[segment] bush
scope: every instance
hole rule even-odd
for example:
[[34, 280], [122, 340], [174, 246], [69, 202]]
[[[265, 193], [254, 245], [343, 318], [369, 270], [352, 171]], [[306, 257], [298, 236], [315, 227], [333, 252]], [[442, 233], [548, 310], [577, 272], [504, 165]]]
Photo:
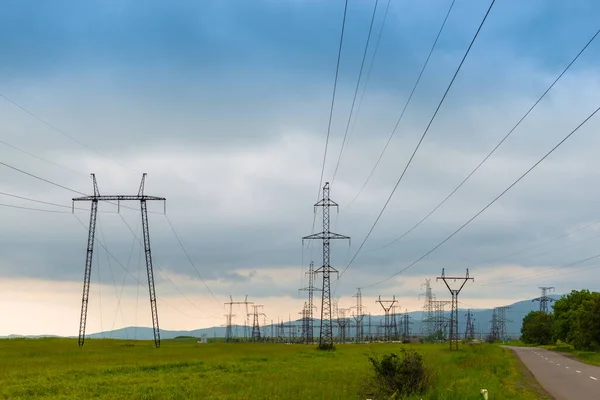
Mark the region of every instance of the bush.
[[375, 356], [370, 356], [369, 359], [373, 367], [375, 374], [373, 383], [378, 394], [386, 396], [395, 396], [395, 398], [401, 398], [415, 394], [421, 394], [431, 385], [431, 375], [429, 370], [425, 365], [421, 355], [417, 352], [413, 350], [402, 348], [400, 355], [393, 353], [386, 354], [379, 358]]
[[574, 346], [570, 344], [564, 342], [560, 340], [558, 340], [557, 339], [556, 344], [553, 348], [554, 350], [561, 351], [571, 352], [574, 351]]

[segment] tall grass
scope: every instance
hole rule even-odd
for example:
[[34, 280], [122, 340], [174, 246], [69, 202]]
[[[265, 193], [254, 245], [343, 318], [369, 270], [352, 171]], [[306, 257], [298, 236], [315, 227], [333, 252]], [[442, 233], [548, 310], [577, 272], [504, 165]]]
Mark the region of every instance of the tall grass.
[[[160, 349], [155, 349], [150, 341], [86, 340], [85, 348], [78, 348], [76, 340], [68, 339], [0, 340], [0, 399], [95, 398], [130, 399], [364, 399], [365, 384], [374, 374], [367, 356], [399, 351], [401, 345], [393, 344], [361, 345], [338, 345], [335, 352], [318, 351], [314, 346], [265, 344], [233, 344], [219, 343], [199, 344], [183, 341], [164, 341]], [[488, 389], [493, 400], [513, 399], [526, 400], [539, 398], [523, 382], [514, 357], [510, 352], [497, 346], [485, 345], [471, 347], [465, 346], [457, 352], [449, 352], [444, 345], [409, 345], [423, 354], [424, 361], [432, 368], [435, 380], [431, 389], [415, 399], [456, 400], [478, 399], [480, 388]]]

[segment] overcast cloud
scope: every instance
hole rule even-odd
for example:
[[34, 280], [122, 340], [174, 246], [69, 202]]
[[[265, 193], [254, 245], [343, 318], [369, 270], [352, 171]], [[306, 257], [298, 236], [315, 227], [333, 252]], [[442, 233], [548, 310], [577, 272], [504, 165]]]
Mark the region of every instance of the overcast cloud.
[[[306, 284], [303, 273], [311, 259], [320, 266], [321, 249], [318, 243], [302, 246], [301, 238], [310, 234], [327, 129], [343, 1], [266, 1], [130, 2], [97, 1], [88, 7], [72, 1], [33, 5], [10, 0], [0, 18], [0, 92], [64, 133], [59, 132], [0, 97], [0, 158], [2, 162], [80, 192], [91, 193], [90, 171], [96, 173], [101, 193], [136, 193], [142, 172], [148, 172], [146, 193], [167, 198], [167, 215], [180, 236], [196, 268], [190, 264], [163, 214], [162, 204], [151, 204], [150, 228], [162, 328], [193, 329], [224, 323], [222, 303], [231, 296], [264, 305], [269, 319], [296, 317], [305, 298], [296, 290]], [[419, 310], [420, 284], [445, 269], [448, 274], [463, 274], [467, 266], [476, 281], [464, 289], [464, 303], [488, 308], [535, 296], [539, 285], [553, 285], [559, 293], [582, 288], [597, 289], [600, 258], [568, 267], [562, 266], [598, 254], [600, 223], [555, 241], [543, 242], [600, 220], [598, 213], [598, 116], [590, 122], [494, 205], [436, 251], [406, 271], [378, 286], [369, 286], [407, 267], [454, 231], [499, 194], [600, 105], [600, 72], [597, 65], [600, 43], [594, 42], [572, 68], [496, 153], [446, 204], [401, 241], [383, 248], [418, 222], [457, 186], [512, 127], [599, 28], [593, 18], [600, 10], [597, 2], [580, 0], [571, 3], [502, 1], [495, 5], [454, 85], [406, 175], [366, 244], [338, 283], [333, 284], [341, 307], [351, 307], [356, 287], [362, 287], [368, 311], [377, 312], [375, 297], [397, 295], [403, 309]], [[349, 206], [367, 178], [400, 113], [448, 7], [450, 1], [403, 2], [393, 0], [359, 115], [352, 127], [330, 196], [340, 205], [339, 214], [332, 213], [332, 231], [352, 237], [352, 243], [334, 242], [332, 264], [341, 272], [357, 250], [393, 188], [488, 6], [478, 1], [458, 1], [405, 116], [380, 165], [359, 197]], [[65, 208], [40, 204], [0, 194], [0, 308], [10, 311], [0, 327], [0, 334], [77, 333], [81, 292], [90, 204], [79, 204], [74, 216], [70, 215], [72, 193], [0, 165], [1, 192], [59, 204]], [[145, 267], [139, 246], [123, 219], [140, 239], [139, 212], [102, 203], [97, 236], [113, 256], [96, 242], [88, 332], [149, 322]], [[356, 83], [373, 1], [351, 0], [324, 180], [332, 181]], [[387, 2], [381, 1], [374, 32], [379, 29]], [[431, 283], [438, 298], [448, 297], [441, 284]], [[61, 211], [56, 213], [11, 208], [6, 205]], [[315, 232], [320, 230], [321, 215], [316, 216]]]

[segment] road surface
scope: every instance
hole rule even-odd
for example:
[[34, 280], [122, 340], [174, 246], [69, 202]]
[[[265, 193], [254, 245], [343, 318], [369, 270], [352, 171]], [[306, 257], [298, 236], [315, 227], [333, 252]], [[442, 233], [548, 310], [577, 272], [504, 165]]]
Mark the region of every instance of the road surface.
[[560, 354], [543, 349], [537, 348], [504, 346], [514, 351], [528, 368], [543, 388], [557, 400], [600, 400], [600, 367], [586, 364]]

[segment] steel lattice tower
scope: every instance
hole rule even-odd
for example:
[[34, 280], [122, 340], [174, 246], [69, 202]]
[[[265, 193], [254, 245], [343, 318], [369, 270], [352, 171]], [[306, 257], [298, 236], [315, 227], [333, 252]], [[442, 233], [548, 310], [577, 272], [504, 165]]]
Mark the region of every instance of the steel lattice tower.
[[254, 312], [252, 313], [253, 319], [252, 336], [252, 340], [256, 342], [257, 341], [261, 341], [261, 336], [259, 320], [259, 315], [266, 316], [264, 313], [259, 312], [259, 309], [264, 306], [262, 305], [253, 305]]
[[494, 308], [492, 312], [492, 318], [490, 322], [490, 332], [489, 336], [491, 341], [499, 340], [500, 336], [500, 331], [499, 327], [498, 322], [497, 308]]
[[337, 323], [339, 328], [339, 332], [340, 342], [342, 343], [346, 343], [346, 329], [348, 322], [346, 318], [346, 313], [347, 309], [340, 309], [338, 310], [338, 314]]
[[466, 315], [467, 321], [466, 320], [465, 339], [467, 339], [474, 340], [475, 338], [475, 323], [474, 325], [475, 319], [471, 311], [469, 310], [468, 310]]
[[314, 280], [315, 274], [314, 267], [314, 263], [312, 260], [309, 265], [309, 268], [306, 274], [308, 275], [309, 282], [308, 286], [298, 290], [308, 292], [308, 297], [307, 314], [306, 316], [308, 325], [307, 327], [308, 339], [307, 343], [314, 343], [314, 319], [313, 310], [316, 308], [314, 304], [314, 291], [320, 291], [321, 289], [314, 286]]
[[362, 302], [362, 296], [361, 289], [357, 287], [357, 293], [352, 297], [356, 297], [356, 301], [355, 312], [353, 316], [356, 322], [356, 335], [355, 342], [361, 342], [363, 338], [363, 318], [364, 318]]
[[[397, 340], [399, 335], [398, 328], [397, 314], [396, 311], [397, 306], [393, 305], [391, 311], [391, 318], [390, 316], [391, 322], [391, 326], [390, 330], [392, 335], [393, 340]], [[401, 319], [400, 324], [402, 324], [402, 317], [400, 314], [400, 321]]]
[[323, 188], [323, 198], [314, 205], [316, 213], [316, 207], [323, 207], [323, 231], [319, 233], [314, 234], [304, 237], [303, 240], [314, 239], [322, 240], [323, 254], [323, 265], [314, 272], [323, 274], [321, 318], [320, 325], [319, 348], [324, 349], [330, 349], [334, 347], [333, 343], [331, 298], [330, 277], [331, 273], [338, 273], [338, 271], [330, 265], [330, 241], [333, 239], [346, 239], [350, 240], [350, 237], [331, 232], [330, 229], [330, 207], [335, 207], [339, 209], [338, 204], [331, 200], [329, 196], [329, 182], [326, 182]]
[[410, 331], [410, 324], [412, 324], [413, 323], [409, 320], [411, 319], [407, 309], [405, 309], [405, 312], [403, 316], [402, 314], [402, 336], [404, 340], [408, 340], [410, 337], [411, 332]]
[[452, 302], [448, 301], [432, 300], [432, 306], [434, 311], [433, 328], [434, 334], [437, 338], [442, 339], [446, 339], [446, 334], [447, 320], [444, 314], [445, 306]]
[[556, 300], [552, 298], [548, 296], [547, 297], [548, 292], [552, 292], [556, 288], [552, 287], [540, 287], [541, 291], [541, 296], [532, 300], [533, 301], [539, 301], [540, 303], [540, 311], [547, 313], [549, 313], [549, 311], [548, 304], [553, 301], [555, 301]]
[[100, 195], [97, 184], [95, 174], [91, 173], [94, 193], [92, 196], [86, 196], [73, 198], [73, 213], [74, 211], [74, 201], [91, 201], [91, 206], [90, 221], [89, 226], [85, 268], [80, 321], [79, 327], [78, 344], [81, 348], [84, 344], [88, 305], [92, 262], [98, 206], [99, 201], [116, 201], [120, 210], [120, 201], [140, 201], [143, 236], [143, 240], [147, 274], [151, 313], [152, 317], [154, 341], [156, 348], [160, 347], [160, 334], [152, 260], [148, 222], [147, 201], [163, 201], [166, 208], [166, 199], [162, 197], [148, 196], [144, 194], [145, 180], [147, 174], [143, 173], [142, 179], [140, 185], [137, 195]]
[[[468, 270], [467, 268], [465, 277], [446, 277], [444, 269], [442, 269], [442, 275], [435, 280], [442, 279], [446, 285], [452, 296], [452, 304], [450, 322], [449, 337], [450, 345], [450, 349], [458, 349], [459, 342], [458, 321], [458, 296], [460, 292], [468, 280], [474, 281], [474, 278], [470, 278]], [[452, 289], [449, 285], [447, 280], [451, 279], [454, 281], [459, 280], [463, 281], [458, 289]]]
[[381, 295], [375, 303], [379, 303], [382, 307], [385, 313], [384, 320], [384, 324], [385, 340], [388, 341], [390, 340], [390, 316], [389, 312], [397, 301], [394, 295], [392, 300], [381, 300]]
[[425, 286], [425, 292], [419, 295], [419, 298], [424, 295], [425, 300], [422, 313], [421, 326], [421, 335], [426, 337], [430, 337], [434, 334], [435, 322], [435, 315], [434, 311], [433, 302], [435, 300], [435, 296], [433, 295], [430, 283], [430, 279], [426, 279], [426, 281], [421, 287]]

